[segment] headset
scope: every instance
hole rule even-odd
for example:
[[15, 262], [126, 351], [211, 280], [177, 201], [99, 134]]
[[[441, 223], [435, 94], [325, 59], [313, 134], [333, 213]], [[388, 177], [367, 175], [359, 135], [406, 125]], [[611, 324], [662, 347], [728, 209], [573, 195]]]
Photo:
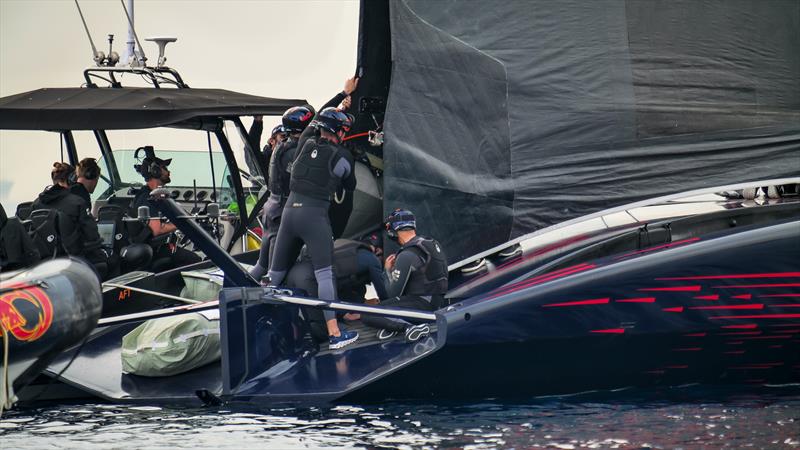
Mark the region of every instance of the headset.
[[[94, 158], [86, 158], [80, 162], [87, 161], [87, 167], [83, 167], [80, 163], [78, 165], [83, 173], [83, 177], [89, 180], [94, 180], [99, 178], [101, 171]], [[75, 173], [75, 177], [77, 180], [77, 167]]]
[[[145, 146], [135, 149], [134, 158], [142, 163], [133, 166], [145, 179], [157, 178], [155, 179], [161, 178], [162, 170], [162, 166], [158, 163], [155, 155], [153, 146]], [[143, 152], [145, 156], [143, 159], [139, 159], [140, 152]]]

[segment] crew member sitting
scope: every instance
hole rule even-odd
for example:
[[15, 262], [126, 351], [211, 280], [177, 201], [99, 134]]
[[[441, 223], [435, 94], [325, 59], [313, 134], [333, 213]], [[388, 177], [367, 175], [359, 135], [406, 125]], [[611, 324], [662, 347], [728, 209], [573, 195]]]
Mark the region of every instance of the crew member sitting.
[[135, 237], [134, 241], [148, 243], [153, 249], [153, 263], [158, 262], [157, 270], [165, 270], [199, 262], [201, 258], [193, 252], [180, 248], [174, 243], [168, 243], [166, 238], [178, 228], [173, 224], [162, 221], [156, 203], [150, 198], [151, 192], [157, 188], [162, 187], [171, 181], [169, 167], [172, 159], [161, 159], [156, 157], [152, 145], [136, 149], [135, 159], [142, 150], [146, 154], [143, 160], [133, 167], [145, 178], [145, 184], [136, 195], [133, 201], [132, 216], [137, 216], [139, 207], [146, 205], [149, 209], [150, 218], [145, 229]]
[[105, 279], [109, 271], [107, 254], [102, 250], [102, 241], [99, 235], [96, 223], [84, 199], [72, 193], [70, 189], [68, 180], [74, 170], [71, 165], [60, 162], [54, 162], [51, 177], [54, 184], [43, 191], [33, 203], [32, 210], [49, 209], [58, 211], [58, 225], [61, 247], [57, 254], [65, 254], [81, 258], [89, 262], [95, 269], [100, 279]]
[[101, 172], [101, 170], [94, 158], [83, 158], [78, 164], [75, 169], [76, 182], [70, 186], [70, 191], [84, 200], [86, 207], [91, 208], [91, 200], [90, 195], [95, 191]]
[[[385, 225], [388, 236], [402, 245], [398, 253], [386, 257], [384, 264], [384, 282], [389, 299], [381, 302], [381, 306], [390, 306], [429, 311], [433, 311], [444, 305], [444, 299], [448, 286], [448, 273], [446, 257], [437, 241], [417, 235], [415, 215], [407, 210], [397, 209], [388, 216]], [[364, 314], [362, 318], [363, 323], [369, 326], [382, 329], [378, 332], [378, 338], [387, 339], [399, 332], [405, 333], [406, 340], [415, 341], [428, 334], [430, 330], [427, 324], [414, 325], [402, 319], [384, 317]]]
[[[380, 247], [373, 245], [374, 236], [369, 236], [363, 240], [359, 241], [346, 239], [338, 239], [334, 243], [333, 261], [338, 298], [348, 302], [357, 303], [365, 303], [366, 286], [372, 283], [379, 298], [386, 299], [386, 292], [383, 284], [382, 273], [382, 265], [379, 257], [382, 252]], [[318, 291], [314, 268], [306, 250], [301, 253], [300, 260], [292, 266], [286, 277], [286, 286], [302, 290], [311, 297], [318, 297]], [[322, 311], [315, 308], [305, 308], [304, 313], [309, 321], [312, 335], [316, 340], [321, 341], [327, 337], [325, 319]], [[344, 314], [345, 320], [358, 320], [359, 314]]]

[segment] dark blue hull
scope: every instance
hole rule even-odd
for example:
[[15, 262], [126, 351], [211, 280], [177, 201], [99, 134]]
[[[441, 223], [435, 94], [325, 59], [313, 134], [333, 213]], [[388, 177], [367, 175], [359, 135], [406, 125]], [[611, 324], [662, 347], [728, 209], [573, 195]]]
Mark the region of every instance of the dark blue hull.
[[[587, 238], [575, 247], [514, 257], [490, 271], [459, 282], [453, 304], [422, 320], [432, 321], [433, 333], [421, 341], [408, 343], [399, 337], [385, 342], [375, 338], [375, 331], [360, 327], [362, 336], [356, 344], [333, 352], [312, 340], [301, 308], [353, 309], [365, 307], [301, 298], [277, 289], [254, 287], [225, 288], [220, 298], [222, 361], [173, 377], [147, 378], [121, 373], [119, 339], [139, 321], [106, 327], [86, 344], [82, 354], [63, 375], [63, 380], [93, 395], [117, 401], [175, 402], [234, 401], [265, 403], [320, 403], [340, 399], [372, 401], [393, 398], [526, 396], [560, 394], [635, 386], [670, 386], [692, 383], [783, 384], [800, 382], [800, 226], [794, 205], [761, 212], [762, 221], [726, 212], [690, 223], [674, 222]], [[49, 370], [57, 374], [70, 362], [65, 354]], [[380, 307], [374, 312], [388, 315], [409, 313]]]
[[541, 284], [529, 281], [497, 289], [455, 305], [443, 314], [447, 320], [447, 341], [442, 349], [419, 363], [365, 388], [361, 396], [371, 397], [380, 392], [388, 396], [470, 395], [485, 396], [561, 394], [588, 390], [691, 383], [800, 383], [800, 222], [794, 221], [768, 227], [694, 239], [677, 246], [629, 255], [618, 255], [579, 266], [578, 272]]

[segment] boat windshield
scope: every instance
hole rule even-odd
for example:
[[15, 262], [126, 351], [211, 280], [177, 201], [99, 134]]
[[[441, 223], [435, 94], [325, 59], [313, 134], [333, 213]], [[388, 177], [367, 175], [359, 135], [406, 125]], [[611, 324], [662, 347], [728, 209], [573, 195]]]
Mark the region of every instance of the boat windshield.
[[[212, 186], [212, 180], [211, 161], [213, 160], [214, 172], [214, 183], [219, 187], [227, 170], [225, 158], [221, 152], [212, 152], [210, 159], [208, 151], [192, 151], [158, 150], [157, 157], [163, 159], [173, 159], [169, 167], [171, 174], [170, 186], [183, 187], [191, 187], [195, 183], [199, 186]], [[121, 184], [129, 185], [142, 184], [143, 180], [141, 175], [134, 169], [134, 165], [140, 163], [134, 157], [135, 149], [114, 150], [114, 158], [119, 172]], [[103, 171], [107, 173], [108, 169], [103, 158], [99, 162]]]
[[[104, 157], [99, 158], [98, 162], [104, 175], [113, 173], [111, 165], [115, 166], [119, 177], [114, 180], [114, 187], [110, 186], [111, 177], [101, 180], [93, 195], [93, 200], [104, 199], [112, 194], [144, 183], [142, 176], [135, 170], [134, 166], [141, 163], [142, 153], [136, 158], [136, 145], [153, 145], [157, 157], [161, 159], [172, 159], [169, 167], [171, 181], [167, 187], [208, 189], [215, 185], [217, 189], [230, 194], [234, 191], [230, 169], [215, 137], [211, 135], [211, 152], [209, 153], [206, 133], [193, 130], [167, 129], [153, 129], [144, 133], [140, 130], [119, 130], [107, 132], [112, 149], [113, 162]], [[230, 139], [240, 171], [238, 175], [245, 190], [257, 192], [263, 186], [263, 177], [259, 174], [249, 174], [250, 167], [246, 163], [239, 139]], [[228, 133], [229, 138], [236, 134]]]

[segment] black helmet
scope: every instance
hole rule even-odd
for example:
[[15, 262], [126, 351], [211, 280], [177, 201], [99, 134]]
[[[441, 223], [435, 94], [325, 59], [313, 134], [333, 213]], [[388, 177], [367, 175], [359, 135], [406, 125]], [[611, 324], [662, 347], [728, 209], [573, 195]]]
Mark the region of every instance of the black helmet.
[[285, 126], [281, 124], [276, 126], [272, 129], [270, 136], [272, 136], [271, 137], [277, 134], [285, 134], [286, 132]]
[[385, 219], [384, 224], [387, 234], [391, 239], [396, 240], [397, 238], [397, 231], [406, 230], [416, 230], [416, 219], [413, 213], [408, 210], [397, 208]]
[[329, 107], [322, 110], [315, 121], [320, 128], [335, 134], [341, 130], [348, 132], [353, 123], [352, 116], [341, 111], [333, 107]]
[[298, 133], [303, 131], [309, 124], [314, 116], [314, 111], [310, 106], [306, 105], [307, 106], [297, 106], [289, 109], [282, 115], [282, 123], [286, 132], [291, 133]]

